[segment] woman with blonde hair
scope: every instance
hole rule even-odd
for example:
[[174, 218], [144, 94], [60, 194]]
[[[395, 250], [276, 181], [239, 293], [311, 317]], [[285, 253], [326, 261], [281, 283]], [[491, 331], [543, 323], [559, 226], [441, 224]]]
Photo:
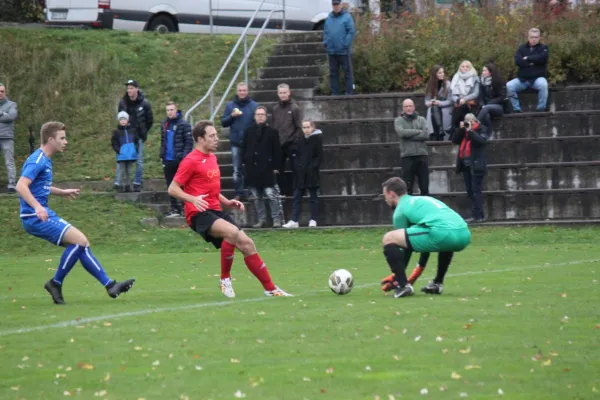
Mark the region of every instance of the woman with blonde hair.
[[480, 80], [477, 72], [470, 61], [464, 59], [461, 63], [451, 82], [452, 99], [454, 104], [452, 119], [452, 128], [455, 132], [463, 120], [465, 115], [472, 112], [476, 112], [477, 106], [477, 101], [479, 97]]

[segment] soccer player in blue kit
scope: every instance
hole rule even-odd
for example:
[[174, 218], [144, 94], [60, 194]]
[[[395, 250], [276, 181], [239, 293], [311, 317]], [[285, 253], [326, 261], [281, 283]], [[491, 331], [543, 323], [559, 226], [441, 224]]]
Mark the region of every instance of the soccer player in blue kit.
[[134, 284], [135, 279], [118, 282], [109, 278], [100, 264], [91, 251], [89, 242], [85, 235], [66, 221], [59, 217], [48, 206], [48, 196], [51, 194], [71, 199], [75, 198], [79, 195], [80, 189], [62, 189], [52, 186], [52, 162], [51, 158], [54, 154], [63, 152], [67, 144], [65, 125], [59, 122], [48, 122], [41, 127], [41, 147], [30, 155], [23, 166], [21, 177], [17, 183], [16, 189], [20, 196], [20, 216], [25, 232], [56, 245], [65, 247], [64, 251], [54, 277], [47, 282], [44, 287], [50, 294], [55, 304], [64, 304], [64, 299], [62, 293], [62, 285], [66, 276], [79, 260], [86, 271], [99, 281], [106, 289], [110, 297], [116, 298], [122, 293], [129, 291]]

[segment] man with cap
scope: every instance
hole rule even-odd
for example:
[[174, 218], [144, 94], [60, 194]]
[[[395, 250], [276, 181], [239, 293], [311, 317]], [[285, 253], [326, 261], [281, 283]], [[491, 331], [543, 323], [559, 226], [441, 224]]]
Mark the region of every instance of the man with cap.
[[352, 16], [345, 10], [341, 4], [341, 0], [332, 0], [332, 6], [333, 10], [326, 19], [324, 27], [324, 38], [323, 43], [328, 53], [330, 77], [330, 84], [332, 95], [340, 95], [340, 80], [339, 69], [342, 68], [344, 75], [346, 90], [346, 94], [349, 95], [353, 93], [354, 85], [351, 56], [352, 50], [352, 44], [355, 34], [355, 28]]
[[14, 102], [9, 100], [6, 94], [6, 88], [4, 84], [0, 83], [0, 149], [4, 158], [6, 168], [8, 176], [8, 180], [7, 193], [16, 193], [15, 187], [16, 183], [16, 169], [14, 161], [14, 122], [17, 117], [17, 104]]
[[[138, 134], [138, 155], [136, 165], [136, 171], [133, 184], [133, 189], [137, 192], [141, 191], [143, 174], [144, 154], [143, 149], [149, 131], [153, 125], [154, 119], [151, 105], [139, 88], [139, 83], [135, 80], [130, 79], [125, 84], [126, 88], [126, 92], [119, 103], [118, 111], [126, 111], [129, 116], [129, 123], [131, 127], [136, 129]], [[118, 177], [120, 172], [118, 163], [117, 166], [115, 187], [119, 187]]]

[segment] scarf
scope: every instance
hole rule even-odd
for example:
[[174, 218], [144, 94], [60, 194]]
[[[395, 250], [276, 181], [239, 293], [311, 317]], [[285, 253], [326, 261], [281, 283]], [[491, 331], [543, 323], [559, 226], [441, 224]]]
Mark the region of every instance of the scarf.
[[472, 71], [466, 72], [468, 73], [457, 72], [453, 78], [452, 85], [452, 93], [458, 93], [462, 98], [468, 95], [473, 87], [475, 82], [475, 77]]
[[491, 86], [492, 82], [492, 77], [490, 76], [484, 77], [482, 74], [481, 79], [481, 81], [484, 86]]
[[[471, 154], [471, 140], [467, 130], [462, 140], [459, 151], [459, 155], [460, 159], [470, 158]], [[479, 123], [474, 123], [472, 127], [472, 129], [476, 129], [479, 127]]]

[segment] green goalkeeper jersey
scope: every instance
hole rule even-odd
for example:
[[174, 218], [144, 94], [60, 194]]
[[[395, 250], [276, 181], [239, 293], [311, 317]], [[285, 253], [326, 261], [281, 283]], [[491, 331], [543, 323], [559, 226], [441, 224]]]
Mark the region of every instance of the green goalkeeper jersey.
[[412, 196], [407, 194], [402, 196], [393, 214], [393, 225], [395, 229], [404, 229], [416, 225], [429, 228], [453, 230], [455, 229], [468, 228], [467, 224], [461, 216], [442, 202], [434, 198], [427, 196]]

